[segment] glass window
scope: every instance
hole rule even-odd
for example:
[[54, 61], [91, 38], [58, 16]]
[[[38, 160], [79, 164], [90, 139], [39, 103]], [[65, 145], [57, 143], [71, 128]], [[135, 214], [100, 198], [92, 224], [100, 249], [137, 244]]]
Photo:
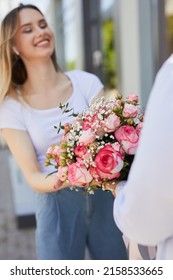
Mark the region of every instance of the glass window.
[[77, 41], [76, 22], [76, 12], [75, 7], [76, 1], [74, 0], [64, 0], [62, 1], [63, 5], [63, 16], [64, 36], [64, 45], [65, 65], [66, 70], [71, 70], [75, 68], [76, 68], [77, 52]]
[[115, 28], [115, 8], [114, 10], [115, 4], [115, 0], [101, 0], [100, 9], [102, 10], [100, 11], [101, 17], [101, 42], [102, 52], [103, 58], [102, 56], [103, 74], [103, 81], [107, 90], [117, 89], [117, 70], [115, 40], [116, 31]]
[[173, 51], [173, 1], [171, 0], [165, 0], [165, 8], [166, 24], [166, 32], [167, 48], [167, 56], [169, 56]]

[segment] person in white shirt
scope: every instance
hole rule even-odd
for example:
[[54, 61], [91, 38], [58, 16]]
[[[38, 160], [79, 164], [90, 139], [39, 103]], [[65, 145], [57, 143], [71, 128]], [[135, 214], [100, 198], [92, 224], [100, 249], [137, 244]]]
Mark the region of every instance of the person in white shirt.
[[119, 183], [116, 188], [116, 195], [114, 203], [114, 218], [116, 223], [125, 236], [134, 242], [144, 245], [157, 247], [156, 259], [166, 260], [173, 259], [173, 55], [171, 55], [163, 65], [157, 75], [150, 95], [145, 114], [144, 121], [144, 126], [141, 134], [140, 141], [130, 173], [127, 182]]
[[36, 250], [38, 259], [84, 259], [86, 246], [88, 246], [92, 259], [127, 259], [126, 250], [122, 238], [122, 234], [116, 226], [112, 215], [113, 195], [98, 190], [94, 196], [88, 195], [84, 196], [82, 188], [77, 192], [71, 190], [53, 175], [46, 177], [54, 168], [45, 166], [46, 152], [50, 145], [58, 143], [61, 136], [54, 127], [60, 123], [71, 122], [75, 119], [69, 117], [60, 110], [59, 105], [69, 103], [69, 107], [74, 109], [74, 112], [80, 113], [88, 106], [94, 97], [103, 95], [103, 84], [95, 75], [79, 70], [63, 72], [56, 63], [54, 35], [41, 11], [35, 6], [22, 4], [8, 13], [2, 22], [1, 28], [0, 57], [0, 127], [2, 135], [23, 173], [29, 185], [35, 190], [37, 198], [36, 211]]

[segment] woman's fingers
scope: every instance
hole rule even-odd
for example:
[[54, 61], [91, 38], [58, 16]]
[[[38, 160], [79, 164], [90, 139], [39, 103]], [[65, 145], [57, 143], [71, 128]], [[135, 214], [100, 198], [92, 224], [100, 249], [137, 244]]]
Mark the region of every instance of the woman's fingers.
[[70, 182], [68, 180], [64, 182], [59, 179], [57, 179], [55, 184], [54, 187], [55, 190], [62, 190], [63, 189], [71, 186]]

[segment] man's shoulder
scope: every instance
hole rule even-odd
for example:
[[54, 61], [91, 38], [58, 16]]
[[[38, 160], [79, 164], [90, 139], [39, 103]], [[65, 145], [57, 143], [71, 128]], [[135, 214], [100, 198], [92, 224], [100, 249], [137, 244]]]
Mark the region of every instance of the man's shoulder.
[[156, 79], [154, 79], [158, 82], [162, 82], [162, 80], [165, 84], [165, 80], [172, 79], [173, 79], [173, 54], [164, 62], [159, 70], [156, 75]]

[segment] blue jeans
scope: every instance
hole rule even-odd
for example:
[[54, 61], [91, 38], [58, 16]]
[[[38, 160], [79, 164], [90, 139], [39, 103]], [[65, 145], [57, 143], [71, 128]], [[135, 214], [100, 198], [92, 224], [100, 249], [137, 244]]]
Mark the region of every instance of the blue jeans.
[[96, 190], [94, 195], [89, 194], [85, 195], [82, 194], [83, 190], [81, 189], [77, 192], [74, 190], [66, 189], [61, 191], [52, 193], [40, 194], [37, 195], [37, 202], [36, 219], [37, 223], [36, 236], [36, 250], [38, 259], [75, 260], [80, 260], [84, 259], [86, 245], [88, 248], [92, 259], [99, 260], [103, 259], [108, 260], [120, 260], [127, 259], [126, 249], [122, 238], [122, 234], [117, 227], [113, 219], [113, 202], [114, 198], [111, 193], [100, 190]]

